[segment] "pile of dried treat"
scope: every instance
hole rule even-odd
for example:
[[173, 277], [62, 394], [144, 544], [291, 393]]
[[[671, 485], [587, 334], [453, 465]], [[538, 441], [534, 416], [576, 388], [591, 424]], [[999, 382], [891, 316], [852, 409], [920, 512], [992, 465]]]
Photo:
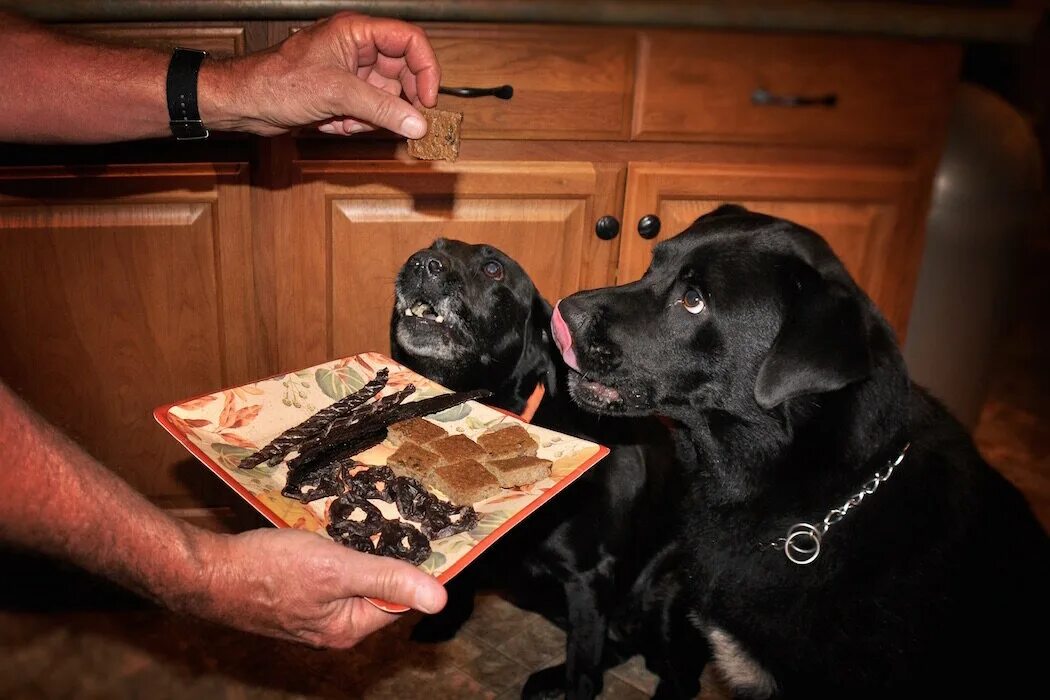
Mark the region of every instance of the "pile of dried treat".
[[462, 434], [449, 435], [440, 427], [422, 418], [416, 418], [390, 427], [388, 438], [398, 448], [386, 461], [395, 474], [416, 479], [446, 495], [457, 503], [474, 503], [498, 494], [501, 488], [510, 488], [534, 483], [550, 476], [552, 463], [536, 457], [538, 445], [521, 425], [513, 424], [488, 431], [479, 436], [477, 442]]
[[[474, 528], [479, 518], [472, 505], [511, 487], [534, 483], [550, 476], [552, 462], [536, 458], [538, 445], [519, 424], [489, 430], [474, 441], [462, 434], [452, 435], [423, 417], [490, 394], [484, 391], [445, 394], [417, 401], [405, 401], [416, 392], [411, 383], [393, 394], [379, 396], [390, 377], [385, 368], [363, 387], [284, 432], [238, 465], [246, 469], [287, 461], [288, 475], [282, 494], [304, 502], [335, 496], [328, 509], [328, 533], [338, 542], [358, 550], [420, 563], [430, 557], [432, 541]], [[354, 457], [386, 439], [396, 448], [386, 467], [363, 465]], [[385, 518], [373, 500], [396, 504], [400, 518]], [[428, 486], [451, 498], [452, 504], [427, 490]]]

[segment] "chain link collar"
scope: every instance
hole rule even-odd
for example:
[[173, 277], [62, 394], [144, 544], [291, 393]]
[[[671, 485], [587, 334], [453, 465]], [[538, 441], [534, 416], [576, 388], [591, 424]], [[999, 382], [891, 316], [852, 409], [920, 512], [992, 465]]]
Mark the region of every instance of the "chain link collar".
[[830, 510], [820, 523], [816, 525], [805, 522], [796, 523], [789, 528], [785, 537], [766, 543], [765, 547], [781, 549], [790, 561], [799, 565], [810, 564], [818, 558], [821, 550], [821, 540], [828, 530], [843, 519], [850, 510], [858, 505], [868, 496], [873, 493], [892, 476], [894, 469], [902, 463], [911, 443], [907, 443], [896, 458], [888, 462], [884, 471], [878, 472], [855, 494], [839, 507]]

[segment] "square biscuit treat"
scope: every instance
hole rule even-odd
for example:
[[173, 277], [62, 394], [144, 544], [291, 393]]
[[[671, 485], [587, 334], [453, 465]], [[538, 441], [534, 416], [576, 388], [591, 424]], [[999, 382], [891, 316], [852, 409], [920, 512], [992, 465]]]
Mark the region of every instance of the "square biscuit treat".
[[500, 493], [500, 485], [496, 478], [480, 463], [475, 460], [465, 460], [460, 462], [439, 466], [432, 471], [426, 484], [442, 492], [456, 505], [470, 505]]
[[422, 160], [446, 160], [452, 162], [458, 159], [460, 140], [460, 129], [463, 119], [463, 113], [427, 108], [420, 108], [421, 112], [427, 120], [428, 128], [427, 134], [420, 139], [408, 139], [408, 152], [410, 156]]
[[518, 456], [536, 456], [539, 445], [524, 428], [516, 424], [500, 428], [484, 433], [478, 437], [477, 441], [486, 451], [492, 459], [505, 459]]
[[531, 456], [519, 456], [513, 458], [498, 460], [491, 460], [485, 463], [485, 467], [496, 477], [501, 487], [510, 488], [535, 483], [549, 477], [551, 473], [552, 462]]
[[479, 459], [487, 456], [486, 451], [467, 436], [460, 434], [446, 436], [434, 441], [428, 445], [428, 449], [437, 454], [449, 463], [470, 459]]
[[403, 442], [386, 460], [387, 466], [398, 476], [404, 476], [416, 479], [424, 483], [435, 468], [445, 463], [441, 457], [425, 448], [410, 442]]
[[387, 438], [392, 445], [396, 447], [407, 441], [419, 445], [423, 445], [448, 435], [444, 429], [423, 418], [413, 418], [389, 425]]

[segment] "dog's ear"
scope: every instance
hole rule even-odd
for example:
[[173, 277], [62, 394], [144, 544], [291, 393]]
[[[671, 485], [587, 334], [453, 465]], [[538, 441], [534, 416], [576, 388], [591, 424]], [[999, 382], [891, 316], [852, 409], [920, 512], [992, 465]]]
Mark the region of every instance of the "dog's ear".
[[866, 320], [866, 306], [861, 294], [840, 282], [825, 279], [809, 266], [805, 266], [805, 272], [794, 277], [792, 285], [794, 292], [785, 307], [784, 318], [773, 346], [761, 365], [754, 389], [755, 400], [763, 409], [768, 410], [798, 396], [834, 391], [870, 376], [873, 366]]
[[553, 308], [542, 296], [538, 291], [534, 289], [529, 319], [530, 332], [533, 336], [533, 342], [527, 343], [530, 347], [528, 351], [538, 354], [533, 360], [537, 366], [545, 366], [545, 374], [544, 381], [547, 394], [553, 396], [557, 389], [556, 367], [551, 359], [551, 352], [552, 342], [550, 325], [553, 312]]
[[694, 224], [702, 222], [709, 219], [725, 216], [738, 216], [752, 213], [744, 207], [737, 204], [727, 203], [719, 206], [715, 209], [702, 215], [694, 221]]

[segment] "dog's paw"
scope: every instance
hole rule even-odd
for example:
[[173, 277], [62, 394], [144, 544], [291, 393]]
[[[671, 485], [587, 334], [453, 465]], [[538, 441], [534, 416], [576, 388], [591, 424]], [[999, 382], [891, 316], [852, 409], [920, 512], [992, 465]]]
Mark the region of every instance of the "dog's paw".
[[551, 700], [565, 697], [566, 669], [564, 663], [535, 672], [529, 676], [522, 690], [522, 700]]

